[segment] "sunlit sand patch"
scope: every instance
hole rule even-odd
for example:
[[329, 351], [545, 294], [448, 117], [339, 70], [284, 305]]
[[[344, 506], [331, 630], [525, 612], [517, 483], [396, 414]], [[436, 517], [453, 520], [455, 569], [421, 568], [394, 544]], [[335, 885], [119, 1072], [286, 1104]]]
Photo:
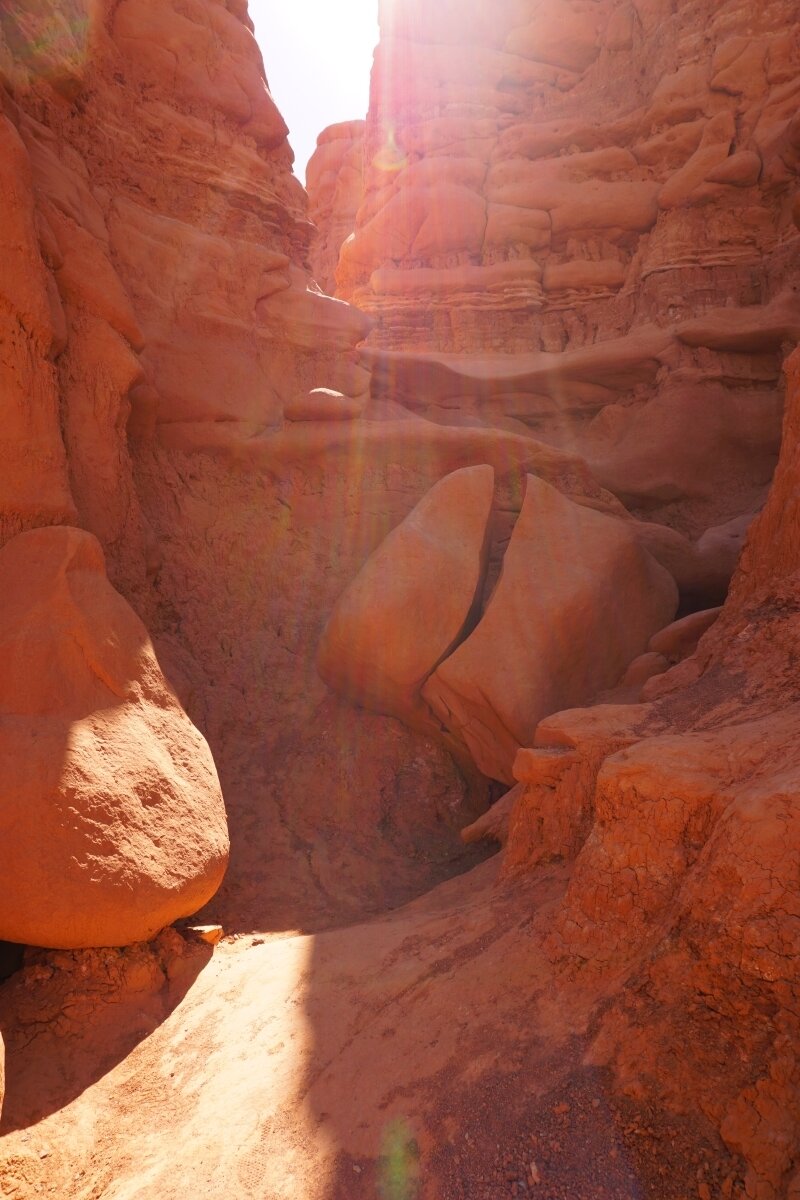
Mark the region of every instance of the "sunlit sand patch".
[[[327, 1195], [329, 1147], [325, 1134], [306, 1115], [301, 1093], [308, 1071], [314, 1036], [306, 1021], [306, 990], [314, 938], [298, 935], [265, 940], [261, 945], [242, 939], [220, 945], [181, 1004], [115, 1068], [64, 1108], [35, 1127], [6, 1137], [4, 1161], [24, 1183], [34, 1168], [34, 1180], [59, 1178], [73, 1200], [91, 1200], [102, 1181], [104, 1200], [182, 1200], [189, 1195], [214, 1200], [230, 1197], [321, 1200]], [[168, 1128], [181, 1134], [164, 1138]]]

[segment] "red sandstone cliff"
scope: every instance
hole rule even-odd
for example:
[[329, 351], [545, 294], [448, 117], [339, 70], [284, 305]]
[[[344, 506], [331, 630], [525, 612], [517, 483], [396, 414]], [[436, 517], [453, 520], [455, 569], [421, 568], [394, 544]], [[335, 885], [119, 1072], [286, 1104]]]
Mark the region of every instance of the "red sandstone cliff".
[[[369, 379], [352, 349], [370, 325], [360, 312], [319, 293], [306, 268], [310, 233], [305, 194], [293, 175], [285, 125], [271, 100], [244, 5], [200, 0], [187, 5], [135, 0], [100, 6], [53, 3], [2, 10], [3, 261], [4, 383], [9, 401], [4, 444], [2, 538], [54, 523], [82, 528], [99, 539], [112, 581], [145, 621], [165, 675], [210, 743], [234, 826], [233, 864], [218, 913], [235, 924], [249, 907], [289, 923], [302, 896], [311, 921], [330, 921], [326, 873], [357, 862], [338, 899], [348, 913], [425, 886], [413, 862], [388, 880], [379, 845], [362, 845], [352, 833], [373, 812], [401, 843], [426, 837], [405, 814], [407, 789], [431, 794], [432, 863], [453, 853], [460, 804], [469, 791], [447, 755], [404, 729], [332, 702], [314, 668], [315, 646], [334, 599], [369, 551], [439, 476], [447, 459], [484, 453], [479, 446], [432, 448], [430, 464], [419, 463], [414, 444], [352, 434]], [[74, 684], [66, 667], [43, 681], [37, 714], [56, 715]], [[317, 856], [313, 834], [322, 813], [339, 811], [338, 848]], [[196, 907], [218, 884], [218, 870], [202, 896], [176, 888], [171, 917]], [[287, 890], [278, 868], [298, 840], [309, 848]], [[128, 941], [132, 928], [121, 916], [128, 884], [118, 877], [118, 936], [106, 929], [101, 941]], [[37, 940], [69, 942], [55, 904]], [[58, 877], [58, 848], [40, 840], [41, 869]], [[121, 827], [139, 793], [135, 786], [118, 801]], [[372, 522], [363, 521], [363, 493], [374, 493]], [[317, 792], [312, 811], [286, 797]], [[8, 719], [20, 717], [9, 680]], [[25, 937], [10, 920], [0, 933]], [[409, 757], [419, 764], [410, 774], [400, 768]]]
[[[402, 1169], [408, 1195], [491, 1197], [543, 1186], [552, 1196], [789, 1200], [798, 1194], [798, 1068], [797, 591], [798, 388], [797, 205], [799, 54], [796, 6], [565, 0], [385, 4], [364, 145], [365, 193], [337, 272], [346, 305], [317, 291], [355, 206], [359, 143], [326, 135], [310, 177], [324, 240], [311, 251], [306, 201], [240, 0], [47, 1], [0, 9], [0, 350], [6, 409], [0, 494], [2, 818], [0, 937], [71, 949], [141, 941], [212, 897], [231, 847], [229, 875], [205, 912], [234, 934], [213, 956], [170, 929], [148, 946], [36, 954], [0, 993], [10, 1066], [1, 1179], [11, 1194], [114, 1195], [372, 1196]], [[469, 820], [466, 840], [502, 840], [503, 858], [404, 904], [468, 864], [454, 835]], [[487, 815], [490, 780], [515, 784]], [[357, 922], [312, 938], [270, 936]]]
[[364, 188], [364, 121], [352, 121], [328, 127], [319, 137], [317, 147], [307, 166], [307, 185], [310, 203], [309, 214], [316, 228], [312, 241], [310, 261], [313, 276], [324, 291], [334, 296], [336, 289], [335, 273], [342, 244], [353, 233], [357, 211], [362, 203]]
[[[778, 1], [760, 6], [645, 3], [510, 2], [428, 7], [408, 2], [384, 5], [364, 147], [365, 181], [354, 234], [341, 246], [338, 289], [378, 321], [369, 341], [375, 399], [399, 403], [435, 422], [514, 430], [583, 457], [598, 480], [642, 519], [667, 524], [694, 544], [673, 543], [682, 589], [695, 605], [722, 598], [747, 521], [762, 504], [780, 441], [781, 360], [800, 330], [797, 229], [791, 217], [797, 194], [797, 6]], [[335, 205], [318, 204], [326, 246], [341, 223]]]
[[779, 284], [793, 230], [790, 212], [797, 161], [796, 99], [797, 9], [780, 0], [750, 9], [731, 0], [715, 6], [693, 4], [504, 0], [488, 9], [478, 3], [429, 7], [408, 1], [383, 5], [365, 142], [365, 188], [354, 236], [342, 247], [339, 287], [380, 319], [372, 342], [394, 349], [559, 351], [619, 335], [655, 320], [660, 326], [692, 316], [724, 297], [728, 304], [763, 304]]

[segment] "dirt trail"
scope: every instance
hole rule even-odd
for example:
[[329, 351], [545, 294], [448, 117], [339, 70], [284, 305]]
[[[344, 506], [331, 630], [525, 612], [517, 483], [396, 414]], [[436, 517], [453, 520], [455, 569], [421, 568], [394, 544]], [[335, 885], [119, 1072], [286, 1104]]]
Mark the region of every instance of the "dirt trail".
[[[12, 1199], [51, 1194], [62, 1200], [240, 1200], [342, 1200], [363, 1198], [465, 1200], [534, 1194], [544, 1200], [695, 1196], [695, 1161], [703, 1171], [702, 1129], [679, 1130], [612, 1098], [602, 1073], [581, 1065], [591, 1007], [558, 989], [537, 943], [566, 881], [562, 869], [550, 868], [514, 885], [498, 884], [495, 859], [395, 912], [360, 925], [312, 936], [241, 936], [209, 949], [168, 932], [154, 948], [62, 955], [28, 967], [3, 989], [3, 1024], [21, 1031], [11, 1038], [2, 1193]], [[45, 1012], [48, 997], [62, 1015]]]

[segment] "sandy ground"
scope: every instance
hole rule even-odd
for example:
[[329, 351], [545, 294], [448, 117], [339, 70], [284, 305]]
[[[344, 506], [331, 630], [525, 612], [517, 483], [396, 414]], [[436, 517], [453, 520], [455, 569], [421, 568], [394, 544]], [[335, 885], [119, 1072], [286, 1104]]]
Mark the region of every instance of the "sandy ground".
[[363, 1198], [465, 1200], [533, 1194], [546, 1200], [633, 1200], [640, 1197], [695, 1197], [713, 1163], [701, 1129], [683, 1130], [628, 1100], [613, 1098], [606, 1075], [582, 1064], [591, 1008], [554, 987], [552, 969], [537, 950], [537, 936], [566, 881], [558, 868], [519, 883], [498, 885], [496, 858], [397, 911], [355, 926], [312, 936], [239, 935], [211, 948], [168, 932], [155, 947], [40, 957], [0, 990], [8, 1042], [8, 1089], [0, 1175], [4, 1198], [52, 1195], [64, 1200], [342, 1200]]

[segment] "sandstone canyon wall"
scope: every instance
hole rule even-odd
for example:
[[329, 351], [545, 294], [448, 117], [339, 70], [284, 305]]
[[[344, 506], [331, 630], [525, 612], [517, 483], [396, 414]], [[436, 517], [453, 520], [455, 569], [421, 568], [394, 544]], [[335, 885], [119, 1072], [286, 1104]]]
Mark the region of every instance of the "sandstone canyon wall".
[[[241, 0], [43, 0], [0, 8], [0, 367], [6, 404], [0, 485], [0, 742], [3, 760], [0, 938], [66, 949], [127, 945], [200, 908], [232, 934], [319, 930], [392, 909], [481, 858], [473, 843], [502, 841], [499, 885], [465, 918], [471, 875], [454, 891], [323, 944], [342, 970], [325, 1008], [360, 1003], [383, 1014], [377, 981], [360, 991], [366, 944], [387, 945], [400, 976], [382, 1044], [442, 1019], [442, 1037], [405, 1063], [407, 1094], [427, 1091], [426, 1059], [443, 1051], [444, 1106], [454, 1062], [475, 1082], [498, 1013], [572, 1013], [586, 1063], [610, 1072], [617, 1093], [702, 1124], [720, 1160], [720, 1196], [766, 1200], [798, 1195], [798, 1027], [797, 636], [798, 343], [800, 11], [786, 0], [760, 4], [512, 0], [384, 3], [368, 118], [325, 132], [309, 171], [310, 212]], [[159, 993], [184, 945], [170, 930], [149, 949], [36, 959], [1, 1003], [19, 1096], [25, 1067], [41, 1053], [48, 1081], [55, 1029], [106, 1020], [121, 989], [137, 1030], [140, 1001], [124, 991], [131, 971]], [[301, 1103], [329, 1121], [325, 1013]], [[372, 1176], [348, 1164], [339, 1196], [375, 1195]], [[39, 1097], [12, 1106], [13, 1129], [33, 1122]], [[175, 1171], [152, 1166], [153, 1187], [172, 1200]], [[63, 1146], [92, 1126], [64, 1116]], [[519, 923], [510, 959], [508, 948], [501, 910]], [[425, 970], [415, 991], [405, 979], [417, 954]], [[276, 1195], [292, 1195], [296, 1150]], [[309, 1167], [308, 1197], [329, 1194]], [[427, 1195], [448, 1195], [432, 1166]]]
[[[638, 541], [677, 580], [681, 613], [712, 608], [724, 600], [745, 532], [763, 503], [780, 446], [785, 356], [800, 334], [797, 216], [797, 5], [774, 3], [752, 12], [731, 1], [708, 12], [703, 5], [507, 2], [489, 9], [477, 3], [428, 9], [413, 3], [384, 5], [363, 145], [349, 126], [324, 131], [308, 176], [313, 208], [321, 225], [314, 252], [327, 277], [331, 245], [353, 219], [353, 152], [363, 157], [363, 192], [353, 232], [342, 242], [337, 272], [338, 290], [376, 320], [361, 356], [373, 371], [368, 419], [420, 418], [458, 438], [481, 435], [486, 447], [506, 433], [561, 455], [558, 486], [582, 503], [627, 520]], [[542, 714], [614, 686], [607, 673], [569, 698], [543, 700], [550, 683], [521, 682], [526, 642], [536, 640], [507, 598], [523, 589], [508, 578], [525, 535], [523, 488], [500, 482], [482, 601], [486, 619], [462, 649], [436, 670], [423, 694], [435, 716], [491, 776], [510, 782], [513, 755]], [[655, 650], [633, 670], [639, 685], [669, 662]], [[506, 752], [475, 751], [488, 721]], [[565, 515], [555, 538], [585, 546]], [[576, 489], [566, 482], [570, 460], [587, 475]], [[543, 624], [565, 645], [574, 643], [551, 619]], [[521, 551], [521, 560], [539, 565], [540, 551]], [[454, 671], [460, 679], [455, 690], [440, 681]], [[502, 629], [512, 630], [506, 650], [500, 650]], [[618, 675], [628, 697], [634, 684]]]
[[[624, 988], [607, 1010], [588, 1060], [611, 1066], [630, 1095], [657, 1095], [675, 1111], [703, 1113], [747, 1165], [742, 1190], [749, 1196], [793, 1195], [798, 1139], [796, 989], [796, 842], [793, 791], [782, 766], [793, 742], [795, 690], [791, 672], [796, 554], [796, 358], [787, 357], [800, 336], [798, 201], [800, 10], [794, 5], [533, 4], [384, 7], [365, 138], [365, 186], [353, 233], [341, 246], [336, 288], [377, 320], [363, 357], [373, 367], [373, 405], [397, 404], [442, 426], [515, 430], [582, 459], [603, 488], [624, 503], [679, 586], [688, 617], [650, 642], [600, 706], [542, 720], [527, 751], [514, 706], [530, 716], [579, 643], [566, 629], [568, 568], [559, 563], [558, 618], [535, 612], [561, 664], [536, 677], [548, 654], [524, 628], [552, 550], [523, 551], [525, 508], [517, 505], [499, 582], [475, 631], [431, 676], [421, 694], [489, 774], [517, 785], [464, 836], [507, 841], [504, 870], [510, 879], [560, 861], [575, 862], [562, 910], [541, 939], [557, 973], [575, 988]], [[602, 569], [594, 563], [592, 601], [608, 614], [621, 600], [600, 600]], [[721, 619], [718, 608], [748, 529], [750, 534]], [[782, 439], [782, 458], [770, 500], [757, 522]], [[525, 604], [525, 618], [502, 602], [503, 586]], [[540, 501], [529, 518], [540, 537], [547, 519]], [[562, 521], [555, 540], [571, 539]]]
[[[170, 686], [210, 742], [233, 830], [233, 861], [217, 913], [229, 923], [276, 923], [319, 922], [417, 891], [457, 850], [460, 806], [479, 804], [485, 785], [463, 780], [447, 753], [399, 725], [350, 709], [329, 696], [314, 667], [315, 646], [337, 594], [370, 552], [447, 468], [484, 456], [482, 446], [434, 442], [422, 457], [411, 440], [356, 425], [370, 380], [354, 351], [370, 320], [312, 285], [307, 264], [310, 232], [305, 193], [293, 175], [285, 125], [272, 101], [244, 5], [200, 0], [187, 5], [138, 0], [106, 5], [54, 2], [2, 10], [3, 149], [3, 370], [9, 409], [5, 429], [2, 522], [3, 540], [52, 524], [83, 528], [101, 543], [110, 580], [144, 621]], [[382, 867], [379, 822], [398, 846], [430, 845], [422, 861], [391, 871]], [[55, 716], [72, 686], [66, 664], [63, 675], [53, 672], [37, 711]], [[220, 880], [218, 870], [201, 898], [196, 888], [173, 905], [172, 917], [197, 907]], [[418, 791], [430, 797], [428, 835], [407, 810]], [[42, 870], [58, 874], [46, 843], [39, 842]], [[128, 940], [130, 927], [124, 920], [101, 940]], [[121, 823], [141, 792], [135, 786], [119, 807]], [[38, 940], [58, 943], [57, 914]], [[316, 838], [318, 822], [330, 828], [331, 846]], [[289, 879], [280, 864], [299, 857]], [[119, 877], [119, 907], [129, 886]], [[314, 794], [311, 806], [289, 799]], [[9, 699], [9, 720], [22, 716]], [[22, 671], [20, 653], [7, 670]], [[203, 829], [202, 811], [189, 824]]]
[[313, 276], [323, 291], [333, 296], [336, 290], [335, 275], [341, 247], [354, 230], [356, 215], [363, 199], [364, 185], [364, 121], [351, 121], [328, 127], [319, 137], [317, 148], [307, 166], [307, 185], [310, 204], [309, 215], [316, 229], [312, 237], [310, 263]]
[[[606, 488], [640, 518], [666, 524], [691, 541], [679, 579], [695, 605], [722, 599], [747, 520], [762, 504], [780, 443], [782, 349], [797, 337], [797, 5], [778, 1], [753, 8], [735, 3], [385, 4], [365, 138], [365, 182], [354, 233], [342, 244], [337, 291], [377, 319], [367, 357], [374, 367], [373, 394], [444, 424], [471, 424], [515, 430], [580, 456]], [[333, 227], [349, 223], [352, 200], [339, 210], [315, 199], [316, 177], [310, 176], [312, 204], [317, 204], [326, 247]]]

